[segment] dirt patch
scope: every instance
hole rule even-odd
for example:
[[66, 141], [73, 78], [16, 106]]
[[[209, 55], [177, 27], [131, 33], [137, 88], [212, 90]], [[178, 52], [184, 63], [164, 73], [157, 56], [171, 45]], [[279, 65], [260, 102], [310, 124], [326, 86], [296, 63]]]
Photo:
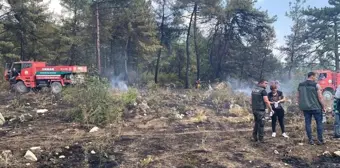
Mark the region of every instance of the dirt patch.
[[[0, 130], [1, 139], [0, 144], [1, 151], [10, 150], [13, 156], [6, 163], [6, 167], [66, 167], [80, 168], [85, 167], [95, 168], [104, 167], [179, 167], [183, 168], [200, 167], [208, 168], [253, 167], [339, 167], [340, 161], [338, 157], [321, 155], [326, 151], [340, 147], [332, 137], [333, 130], [332, 121], [325, 125], [325, 138], [328, 142], [323, 146], [311, 146], [307, 144], [305, 135], [302, 115], [294, 113], [286, 117], [287, 129], [290, 139], [283, 138], [278, 130], [276, 139], [271, 137], [270, 121], [266, 121], [265, 145], [250, 141], [253, 124], [251, 113], [245, 109], [233, 110], [216, 111], [215, 106], [206, 101], [204, 93], [181, 90], [172, 92], [164, 91], [153, 93], [144, 92], [140, 102], [144, 102], [143, 109], [139, 105], [129, 107], [125, 113], [123, 120], [118, 124], [101, 127], [98, 132], [90, 133], [89, 131], [94, 125], [81, 124], [70, 122], [64, 118], [63, 112], [69, 108], [57, 98], [39, 94], [22, 95], [17, 103], [17, 97], [4, 94], [0, 94], [0, 106], [6, 119], [7, 123]], [[38, 158], [38, 162], [30, 162], [23, 157], [26, 151], [35, 146], [41, 147], [41, 151], [32, 151]], [[31, 114], [32, 118], [15, 122], [7, 122], [15, 116], [20, 116], [24, 114]], [[35, 109], [46, 108], [48, 112], [41, 114], [37, 114]], [[243, 118], [248, 116], [248, 120], [242, 120], [238, 122], [231, 122], [237, 118]], [[17, 104], [19, 108], [14, 108]]]

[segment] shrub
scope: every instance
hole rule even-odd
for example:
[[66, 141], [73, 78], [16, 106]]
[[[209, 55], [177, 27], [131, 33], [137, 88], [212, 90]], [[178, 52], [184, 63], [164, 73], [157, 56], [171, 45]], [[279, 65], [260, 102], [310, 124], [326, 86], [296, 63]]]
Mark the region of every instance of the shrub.
[[139, 84], [143, 86], [148, 84], [150, 82], [154, 82], [154, 75], [151, 73], [142, 73], [140, 76]]
[[133, 105], [136, 101], [137, 95], [138, 97], [137, 91], [138, 93], [137, 89], [133, 88], [134, 89], [130, 88], [126, 93], [122, 93], [121, 96], [121, 98], [123, 105]]
[[109, 82], [105, 79], [101, 79], [98, 77], [89, 76], [91, 77], [87, 77], [85, 84], [66, 88], [63, 94], [63, 99], [66, 103], [70, 104], [73, 108], [66, 113], [66, 118], [83, 123], [88, 124], [105, 125], [117, 121], [120, 117], [126, 106], [132, 104], [135, 100], [137, 96], [137, 92], [135, 89], [131, 89], [127, 92], [121, 93], [123, 92], [115, 93], [111, 90]]
[[169, 84], [171, 83], [177, 85], [182, 85], [182, 82], [179, 80], [177, 75], [175, 74], [168, 74], [162, 73], [160, 74], [159, 75], [159, 83], [162, 85]]
[[168, 74], [164, 73], [159, 73], [158, 78], [158, 82], [159, 83], [155, 84], [154, 79], [154, 74], [149, 74], [143, 73], [139, 82], [142, 86], [146, 86], [148, 88], [155, 89], [159, 87], [159, 86], [163, 87], [164, 86], [168, 86], [166, 85], [172, 84], [176, 87], [183, 87], [183, 81], [179, 80], [177, 74], [171, 74], [173, 73]]
[[153, 90], [154, 91], [158, 89], [159, 87], [160, 86], [153, 81], [149, 81], [146, 86], [148, 89], [149, 90]]
[[227, 103], [231, 103], [230, 102], [232, 98], [232, 92], [228, 90], [225, 89], [221, 90], [214, 90], [208, 98], [208, 100], [209, 98], [216, 109], [218, 111], [221, 107], [222, 109], [223, 104]]
[[218, 84], [216, 90], [210, 91], [207, 97], [208, 102], [210, 101], [217, 111], [218, 113], [220, 109], [225, 109], [223, 108], [229, 109], [231, 105], [236, 105], [240, 106], [245, 109], [251, 108], [250, 107], [250, 98], [248, 95], [241, 93], [234, 92], [231, 88], [232, 87], [225, 85], [227, 86], [223, 87], [225, 86]]

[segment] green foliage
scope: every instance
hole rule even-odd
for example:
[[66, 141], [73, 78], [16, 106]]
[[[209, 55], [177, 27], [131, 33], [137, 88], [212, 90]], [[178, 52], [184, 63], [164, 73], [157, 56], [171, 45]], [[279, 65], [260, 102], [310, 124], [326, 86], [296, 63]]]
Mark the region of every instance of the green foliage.
[[[106, 76], [114, 76], [135, 71], [142, 86], [149, 85], [149, 89], [174, 83], [178, 87], [182, 87], [184, 79], [188, 79], [189, 85], [193, 85], [196, 77], [200, 77], [202, 81], [224, 80], [229, 77], [240, 79], [245, 81], [257, 79], [261, 77], [270, 78], [274, 76], [281, 76], [287, 69], [293, 73], [310, 61], [318, 62], [321, 68], [332, 68], [338, 57], [338, 39], [337, 35], [339, 31], [339, 0], [331, 0], [328, 7], [318, 8], [309, 8], [303, 12], [301, 5], [304, 0], [298, 0], [290, 6], [287, 16], [293, 20], [292, 33], [286, 37], [286, 43], [280, 50], [286, 57], [287, 64], [283, 66], [278, 56], [273, 54], [275, 34], [273, 27], [276, 17], [256, 7], [254, 0], [230, 0], [226, 1], [218, 0], [132, 0], [118, 1], [114, 0], [98, 2], [99, 14], [100, 50], [102, 70]], [[25, 60], [32, 59], [39, 61], [46, 61], [51, 64], [78, 65], [87, 65], [90, 73], [94, 73], [98, 70], [96, 54], [96, 1], [60, 0], [63, 9], [63, 17], [58, 20], [55, 16], [47, 11], [48, 4], [38, 1], [27, 0], [17, 1], [11, 0], [8, 6], [0, 7], [0, 61], [7, 62], [19, 60], [22, 55]], [[197, 14], [197, 21], [193, 18], [191, 30], [188, 32], [187, 19], [193, 14]], [[153, 84], [156, 66], [159, 71], [159, 85]], [[188, 77], [186, 78], [186, 68], [188, 60]], [[188, 43], [184, 36], [189, 32]], [[187, 59], [186, 45], [187, 43], [189, 54]], [[197, 6], [197, 11], [192, 10]], [[308, 27], [307, 37], [305, 32]]]
[[178, 78], [177, 74], [169, 73], [171, 74], [161, 73], [159, 74], [158, 78], [158, 82], [156, 85], [155, 83], [153, 79], [155, 79], [154, 78], [153, 74], [149, 74], [143, 73], [141, 76], [141, 80], [139, 81], [143, 86], [147, 86], [147, 88], [151, 89], [155, 89], [160, 86], [165, 87], [163, 86], [167, 86], [174, 85], [170, 87], [179, 87], [179, 88], [183, 87], [183, 81], [178, 79]]
[[120, 119], [122, 113], [126, 107], [134, 102], [137, 96], [137, 92], [134, 88], [125, 93], [114, 94], [114, 92], [110, 89], [110, 85], [107, 80], [101, 79], [97, 77], [88, 77], [85, 85], [81, 86], [71, 87], [67, 88], [63, 93], [63, 100], [75, 108], [67, 112], [67, 117], [72, 120], [78, 121], [82, 123], [90, 124], [105, 125], [116, 121]]
[[256, 8], [254, 2], [250, 0], [230, 0], [225, 8], [214, 16], [218, 19], [210, 35], [210, 48], [208, 58], [212, 73], [214, 79], [219, 78], [224, 79], [229, 76], [235, 76], [242, 79], [257, 79], [272, 73], [277, 68], [272, 68], [277, 64], [278, 60], [274, 57], [272, 48], [275, 35], [273, 28], [271, 24], [275, 22], [276, 18], [274, 17], [270, 17], [267, 13]]
[[159, 82], [161, 85], [172, 84], [177, 84], [182, 85], [183, 83], [182, 81], [178, 80], [178, 78], [176, 74], [165, 74], [163, 73], [159, 75]]
[[[39, 1], [22, 0], [24, 1], [8, 1], [10, 8], [10, 13], [5, 14], [2, 21], [3, 25], [3, 29], [7, 31], [3, 38], [0, 37], [0, 41], [5, 41], [1, 43], [6, 47], [4, 49], [6, 54], [3, 55], [5, 59], [10, 60], [14, 59], [18, 60], [20, 55], [24, 60], [29, 60], [33, 59], [37, 60], [50, 59], [55, 57], [54, 52], [50, 52], [54, 39], [55, 32], [57, 31], [56, 27], [53, 22], [50, 21], [50, 15], [47, 11], [48, 8], [46, 3]], [[11, 49], [11, 52], [7, 52]]]
[[139, 83], [142, 85], [146, 85], [150, 82], [154, 82], [153, 79], [154, 77], [152, 73], [144, 73], [140, 75], [140, 79]]
[[85, 64], [89, 64], [83, 60], [88, 59], [86, 53], [89, 50], [84, 50], [85, 46], [88, 45], [90, 39], [86, 35], [88, 34], [88, 30], [83, 25], [89, 23], [88, 17], [91, 17], [90, 13], [90, 1], [68, 0], [61, 0], [61, 5], [68, 10], [66, 13], [72, 15], [71, 17], [67, 17], [63, 20], [63, 24], [60, 30], [61, 36], [59, 40], [61, 44], [68, 44], [64, 46], [62, 45], [60, 46], [59, 57], [55, 61], [62, 62], [66, 62], [70, 64], [80, 63]]
[[315, 53], [310, 59], [318, 61], [323, 68], [330, 68], [338, 70], [340, 69], [339, 62], [339, 42], [340, 20], [340, 0], [328, 0], [329, 6], [325, 7], [317, 8], [312, 8], [310, 7], [303, 11], [303, 15], [307, 16], [308, 26], [308, 31], [306, 39], [310, 45], [316, 46], [314, 51]]
[[[119, 67], [119, 64], [125, 65], [122, 67], [117, 69], [117, 71], [122, 72], [121, 69], [125, 69], [125, 72], [128, 68], [127, 65], [133, 66], [133, 69], [138, 69], [139, 64], [147, 65], [151, 64], [152, 59], [151, 56], [160, 48], [159, 43], [157, 36], [156, 26], [154, 16], [151, 11], [151, 1], [148, 2], [144, 0], [134, 0], [134, 3], [129, 3], [123, 4], [129, 7], [127, 8], [121, 8], [114, 10], [115, 15], [111, 17], [116, 21], [111, 23], [111, 27], [107, 29], [111, 30], [111, 42], [115, 43], [120, 49], [121, 54], [117, 55], [116, 60], [119, 61], [115, 64]], [[124, 60], [128, 63], [126, 65]]]
[[127, 92], [122, 94], [121, 96], [122, 102], [125, 105], [133, 105], [136, 101], [136, 99], [138, 95], [138, 90], [134, 88], [130, 88]]

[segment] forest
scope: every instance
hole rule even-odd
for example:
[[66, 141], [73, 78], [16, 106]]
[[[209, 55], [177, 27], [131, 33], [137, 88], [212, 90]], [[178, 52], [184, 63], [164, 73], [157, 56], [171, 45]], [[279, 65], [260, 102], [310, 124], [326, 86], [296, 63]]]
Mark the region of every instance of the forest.
[[[286, 0], [288, 9], [283, 17], [292, 23], [286, 27], [288, 33], [283, 39], [276, 25], [282, 19], [261, 8], [256, 0], [0, 0], [0, 73], [4, 74], [6, 64], [18, 61], [42, 61], [52, 65], [72, 65], [87, 66], [86, 80], [81, 84], [73, 83], [69, 70], [64, 73], [44, 66], [31, 68], [35, 76], [28, 78], [29, 74], [10, 77], [5, 75], [0, 82], [0, 167], [31, 167], [42, 168], [51, 167], [80, 168], [149, 167], [203, 168], [258, 167], [274, 168], [291, 167], [340, 167], [340, 140], [334, 136], [338, 127], [339, 113], [334, 112], [333, 93], [328, 88], [323, 91], [326, 109], [322, 119], [325, 144], [312, 146], [306, 133], [305, 114], [300, 109], [296, 94], [298, 82], [303, 81], [308, 71], [320, 69], [339, 70], [340, 0], [328, 0], [328, 5], [315, 7], [310, 5], [312, 0]], [[282, 102], [283, 113], [280, 124], [268, 113], [262, 115], [260, 127], [265, 128], [264, 143], [251, 141], [255, 118], [252, 109], [250, 85], [263, 78], [270, 82], [275, 79], [283, 82], [278, 86], [286, 101]], [[61, 4], [61, 14], [54, 13], [51, 9], [52, 1]], [[328, 78], [318, 83], [337, 86], [338, 82]], [[54, 73], [39, 73], [42, 78], [38, 80], [38, 67]], [[193, 89], [197, 80], [202, 82], [201, 89]], [[61, 86], [58, 92], [53, 90], [54, 86]], [[62, 87], [64, 81], [72, 83]], [[313, 121], [313, 134], [317, 130]], [[283, 120], [287, 131], [282, 130]], [[262, 4], [274, 0], [262, 0]], [[12, 68], [10, 74], [17, 71]]]
[[286, 80], [294, 78], [294, 74], [317, 68], [339, 70], [339, 64], [340, 0], [328, 0], [328, 6], [317, 8], [308, 6], [305, 0], [293, 0], [289, 2], [290, 10], [286, 12], [286, 17], [290, 18], [293, 23], [290, 29], [290, 34], [285, 37], [285, 44], [279, 47], [275, 46], [276, 34], [273, 24], [277, 21], [277, 16], [270, 16], [267, 11], [255, 7], [256, 0], [97, 0], [59, 0], [63, 8], [62, 17], [57, 17], [48, 10], [50, 2], [39, 0], [1, 0], [0, 5], [0, 59], [2, 64], [15, 61], [26, 60], [45, 61], [52, 65], [87, 65], [92, 73], [110, 77], [123, 76], [127, 79], [146, 84], [151, 82], [160, 83], [174, 83], [185, 88], [189, 88], [199, 79], [203, 81], [221, 81], [232, 78], [247, 82], [261, 78]]

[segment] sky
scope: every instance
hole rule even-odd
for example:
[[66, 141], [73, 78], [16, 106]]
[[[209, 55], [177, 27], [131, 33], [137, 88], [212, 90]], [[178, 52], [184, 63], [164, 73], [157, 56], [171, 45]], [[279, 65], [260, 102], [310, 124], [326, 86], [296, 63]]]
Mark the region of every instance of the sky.
[[[256, 7], [259, 7], [264, 10], [267, 10], [269, 15], [272, 16], [276, 15], [277, 16], [277, 20], [274, 24], [275, 31], [276, 33], [277, 41], [276, 45], [278, 46], [284, 44], [284, 36], [290, 34], [290, 29], [292, 25], [292, 22], [289, 18], [285, 16], [286, 11], [290, 10], [289, 9], [289, 2], [293, 0], [258, 0]], [[323, 7], [328, 5], [328, 0], [307, 0], [306, 2], [306, 6], [317, 7]]]

